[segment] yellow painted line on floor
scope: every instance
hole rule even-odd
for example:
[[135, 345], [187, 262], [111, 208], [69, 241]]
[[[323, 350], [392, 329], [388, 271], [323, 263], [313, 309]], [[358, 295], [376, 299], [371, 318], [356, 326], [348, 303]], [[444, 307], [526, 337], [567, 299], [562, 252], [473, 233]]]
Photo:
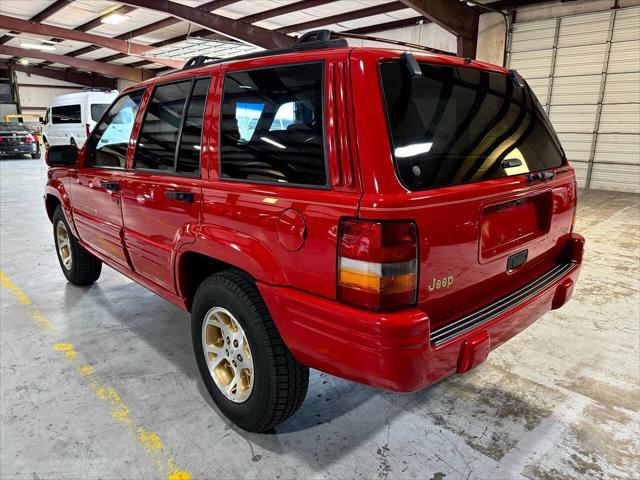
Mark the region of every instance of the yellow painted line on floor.
[[[53, 349], [62, 353], [73, 366], [77, 372], [87, 379], [96, 396], [110, 408], [110, 413], [113, 420], [126, 428], [129, 435], [135, 442], [149, 454], [159, 472], [166, 476], [167, 480], [190, 480], [191, 476], [187, 471], [177, 467], [173, 456], [169, 454], [159, 436], [139, 423], [131, 416], [129, 407], [124, 403], [120, 394], [112, 387], [102, 381], [91, 366], [81, 360], [76, 349], [73, 344], [56, 340], [52, 345]], [[34, 322], [53, 337], [60, 337], [61, 335], [54, 323], [41, 314], [28, 297], [0, 270], [0, 286], [10, 292], [20, 304], [31, 307], [30, 315]]]

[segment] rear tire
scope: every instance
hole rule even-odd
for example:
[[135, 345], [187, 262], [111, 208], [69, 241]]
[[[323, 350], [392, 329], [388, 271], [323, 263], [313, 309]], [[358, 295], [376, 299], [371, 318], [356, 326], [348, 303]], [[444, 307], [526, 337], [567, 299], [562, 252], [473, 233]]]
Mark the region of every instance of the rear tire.
[[[202, 282], [195, 294], [192, 311], [192, 340], [197, 363], [205, 385], [215, 403], [226, 417], [245, 430], [260, 433], [269, 431], [294, 414], [303, 403], [308, 387], [309, 369], [296, 361], [282, 339], [261, 296], [256, 288], [252, 278], [237, 270], [228, 270], [211, 276]], [[233, 399], [234, 390], [223, 392], [224, 379], [216, 373], [219, 365], [228, 365], [229, 369], [221, 375], [226, 378], [236, 365], [234, 359], [242, 360], [242, 350], [234, 350], [234, 331], [241, 344], [246, 341], [245, 351], [250, 359], [250, 381], [246, 381], [244, 394], [240, 395], [240, 385], [237, 390], [238, 395]], [[211, 324], [211, 318], [221, 313], [225, 324], [235, 324], [238, 328], [231, 331], [231, 343], [226, 331]], [[221, 360], [216, 361], [218, 356], [211, 347], [218, 349]], [[249, 375], [240, 374], [243, 382]], [[227, 358], [232, 361], [233, 367], [228, 363]], [[210, 334], [210, 329], [214, 330], [215, 334]], [[231, 387], [233, 380], [228, 380]]]
[[63, 273], [69, 282], [75, 285], [84, 286], [94, 283], [99, 277], [101, 273], [102, 262], [82, 247], [73, 235], [60, 206], [58, 206], [55, 211], [53, 217], [53, 224], [54, 238], [58, 259]]
[[31, 154], [32, 159], [39, 159], [40, 157], [40, 153], [36, 153], [38, 154]]

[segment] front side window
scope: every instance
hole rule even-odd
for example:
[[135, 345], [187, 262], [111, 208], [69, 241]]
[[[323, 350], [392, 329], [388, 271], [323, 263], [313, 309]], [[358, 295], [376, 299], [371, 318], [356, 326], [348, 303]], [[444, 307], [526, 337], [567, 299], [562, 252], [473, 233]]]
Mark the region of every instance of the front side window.
[[58, 106], [52, 107], [51, 111], [52, 115], [52, 124], [72, 124], [81, 123], [81, 107], [78, 103], [74, 105], [70, 105]]
[[126, 159], [127, 151], [136, 116], [141, 102], [144, 90], [139, 90], [122, 96], [114, 103], [96, 127], [87, 143], [86, 165], [97, 167], [113, 167], [124, 168]]
[[323, 76], [323, 63], [311, 63], [227, 73], [225, 77], [221, 117], [221, 178], [261, 182], [304, 185], [326, 185], [327, 181], [324, 147]]
[[399, 178], [408, 189], [415, 190], [454, 185], [503, 177], [557, 167], [563, 164], [563, 153], [558, 140], [547, 118], [528, 85], [518, 86], [509, 75], [477, 69], [421, 63], [422, 77], [411, 77], [398, 60], [380, 64], [381, 80], [392, 143], [392, 152]]

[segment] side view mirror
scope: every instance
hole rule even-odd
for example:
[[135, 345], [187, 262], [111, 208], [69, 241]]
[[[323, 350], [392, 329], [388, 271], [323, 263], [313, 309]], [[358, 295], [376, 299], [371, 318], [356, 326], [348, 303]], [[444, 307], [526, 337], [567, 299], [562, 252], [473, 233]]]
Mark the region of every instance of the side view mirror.
[[45, 123], [44, 121], [44, 117], [40, 116], [39, 118], [39, 122], [40, 124], [44, 124]]
[[59, 145], [57, 146], [50, 146], [46, 152], [45, 161], [47, 165], [51, 167], [64, 166], [75, 166], [78, 162], [78, 148], [74, 145]]

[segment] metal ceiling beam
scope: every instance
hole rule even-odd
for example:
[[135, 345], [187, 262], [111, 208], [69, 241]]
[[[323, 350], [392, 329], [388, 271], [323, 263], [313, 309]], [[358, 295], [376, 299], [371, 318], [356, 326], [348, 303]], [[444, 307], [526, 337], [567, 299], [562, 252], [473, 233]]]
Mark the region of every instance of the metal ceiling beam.
[[294, 39], [280, 33], [237, 21], [221, 15], [217, 15], [168, 0], [120, 0], [121, 2], [131, 6], [145, 8], [153, 11], [166, 13], [180, 19], [221, 34], [247, 43], [265, 48], [280, 48], [290, 46]]
[[283, 33], [289, 33], [312, 29], [319, 27], [337, 23], [381, 14], [399, 10], [409, 8], [401, 2], [396, 1], [375, 6], [335, 15], [284, 27], [276, 31]]
[[238, 20], [248, 23], [256, 23], [263, 20], [290, 13], [297, 12], [302, 10], [319, 6], [336, 1], [337, 0], [303, 0], [297, 2], [247, 16], [241, 18]]
[[[130, 55], [141, 56], [153, 49], [153, 47], [108, 37], [87, 33], [83, 31], [73, 30], [29, 21], [4, 15], [0, 15], [0, 28], [5, 28], [25, 33], [29, 33], [42, 36], [53, 37], [88, 43], [113, 50]], [[149, 58], [150, 61], [174, 68], [182, 68], [184, 61], [158, 58]]]
[[98, 17], [79, 26], [74, 28], [74, 30], [79, 31], [85, 32], [95, 28], [101, 25], [103, 19], [115, 13], [124, 15], [136, 9], [129, 6], [122, 6], [122, 7], [111, 10], [104, 13], [98, 16]]
[[102, 76], [87, 72], [81, 72], [73, 70], [67, 70], [46, 68], [30, 65], [24, 65], [17, 63], [1, 63], [0, 68], [7, 68], [25, 73], [82, 85], [89, 87], [116, 89], [117, 85], [116, 79]]
[[90, 60], [38, 51], [2, 45], [0, 48], [0, 55], [7, 55], [19, 57], [35, 58], [47, 61], [53, 63], [60, 63], [78, 69], [98, 73], [109, 76], [134, 81], [141, 81], [153, 76], [150, 72], [140, 69]]
[[471, 58], [475, 58], [476, 52], [479, 17], [479, 9], [467, 5], [466, 3], [454, 0], [400, 0], [403, 4], [419, 13], [438, 25], [456, 36], [458, 41], [457, 50], [458, 55]]
[[430, 21], [421, 16], [420, 16], [410, 18], [393, 21], [380, 24], [371, 25], [344, 31], [344, 33], [360, 34], [361, 35], [389, 30], [411, 26], [418, 24], [421, 21], [428, 24]]
[[[40, 22], [44, 20], [53, 15], [66, 6], [71, 3], [72, 0], [56, 0], [56, 1], [32, 17], [31, 16], [30, 21], [36, 22]], [[3, 44], [10, 40], [13, 37], [5, 35], [0, 38], [0, 44]]]

